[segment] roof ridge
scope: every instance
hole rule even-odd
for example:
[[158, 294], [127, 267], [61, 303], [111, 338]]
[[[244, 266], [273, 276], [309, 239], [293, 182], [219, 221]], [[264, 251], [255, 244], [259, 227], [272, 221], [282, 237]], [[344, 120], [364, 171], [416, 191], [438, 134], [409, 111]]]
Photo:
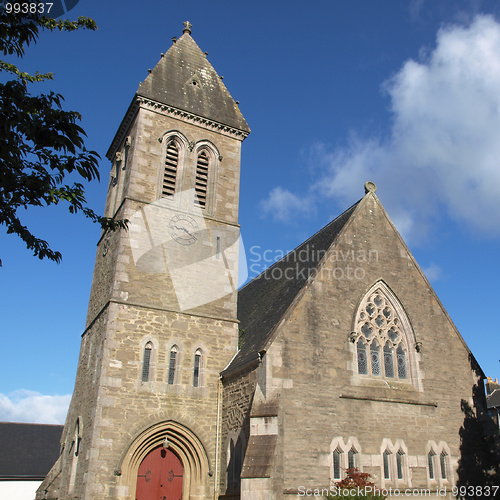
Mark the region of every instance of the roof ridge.
[[289, 251], [278, 260], [274, 262], [260, 273], [256, 276], [243, 285], [237, 292], [241, 291], [255, 280], [260, 279], [261, 275], [265, 273], [270, 269], [284, 260], [285, 258], [293, 253], [301, 247], [309, 242], [314, 238], [321, 232], [333, 224], [341, 217], [345, 215], [348, 211], [352, 209], [361, 202], [363, 198], [362, 198], [356, 202], [343, 212], [329, 222], [324, 226], [318, 230], [306, 240], [299, 244], [293, 249]]
[[60, 427], [64, 427], [64, 424], [51, 424], [31, 422], [16, 422], [4, 421], [0, 421], [0, 425], [5, 424], [10, 424], [30, 426], [49, 426]]
[[[276, 327], [285, 316], [291, 305], [310, 280], [312, 271], [318, 267], [323, 260], [324, 256], [337, 240], [340, 234], [352, 218], [357, 208], [364, 198], [362, 198], [299, 245], [253, 279], [238, 291], [238, 318], [244, 339], [242, 347], [222, 373], [226, 375], [243, 369], [259, 359], [258, 353], [264, 350]], [[307, 249], [306, 256], [302, 254]]]

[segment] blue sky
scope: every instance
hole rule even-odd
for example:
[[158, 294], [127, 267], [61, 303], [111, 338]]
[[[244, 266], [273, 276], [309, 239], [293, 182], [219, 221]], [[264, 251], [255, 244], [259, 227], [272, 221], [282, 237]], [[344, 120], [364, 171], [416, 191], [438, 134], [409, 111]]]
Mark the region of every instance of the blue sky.
[[[101, 154], [101, 183], [88, 185], [88, 201], [95, 210], [103, 211], [110, 166], [104, 155], [139, 84], [171, 45], [171, 37], [180, 35], [186, 18], [194, 25], [192, 35], [224, 81], [253, 131], [243, 143], [240, 218], [246, 251], [276, 253], [293, 248], [363, 196], [363, 183], [369, 179], [377, 183], [379, 197], [487, 376], [500, 376], [500, 329], [494, 315], [498, 308], [500, 211], [500, 9], [498, 1], [462, 0], [354, 0], [250, 2], [206, 1], [174, 2], [152, 0], [148, 2], [81, 0], [67, 17], [90, 16], [98, 23], [98, 32], [45, 33], [19, 64], [24, 71], [54, 72], [54, 80], [45, 87], [65, 95], [65, 108], [81, 111], [88, 138], [86, 145]], [[68, 215], [64, 207], [26, 211], [24, 215], [32, 230], [64, 254], [60, 265], [35, 259], [16, 238], [0, 233], [1, 270], [0, 371], [0, 420], [62, 423], [74, 382], [81, 336], [84, 326], [99, 229], [82, 217]], [[255, 272], [264, 263], [248, 261]]]

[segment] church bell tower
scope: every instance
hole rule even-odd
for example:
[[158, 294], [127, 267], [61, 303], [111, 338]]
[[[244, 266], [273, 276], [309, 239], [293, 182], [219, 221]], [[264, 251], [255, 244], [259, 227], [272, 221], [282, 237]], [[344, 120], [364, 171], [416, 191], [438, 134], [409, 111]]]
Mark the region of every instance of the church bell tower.
[[215, 498], [219, 479], [221, 390], [219, 375], [238, 350], [238, 326], [236, 316], [239, 230], [238, 211], [241, 143], [251, 131], [225, 85], [191, 36], [191, 25], [186, 21], [183, 36], [176, 40], [139, 87], [106, 155], [112, 163], [105, 215], [129, 220], [129, 230], [102, 235], [98, 245], [86, 326], [82, 339], [75, 388], [62, 437], [62, 455], [38, 490], [37, 498], [146, 500], [154, 497], [176, 500]]

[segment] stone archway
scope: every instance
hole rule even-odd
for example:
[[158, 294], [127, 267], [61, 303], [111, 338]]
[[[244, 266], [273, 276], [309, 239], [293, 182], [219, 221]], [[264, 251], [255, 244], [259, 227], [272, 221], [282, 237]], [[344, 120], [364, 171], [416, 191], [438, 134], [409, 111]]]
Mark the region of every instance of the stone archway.
[[117, 473], [120, 477], [119, 483], [128, 494], [124, 498], [135, 499], [136, 488], [140, 465], [148, 455], [156, 449], [163, 449], [171, 451], [179, 460], [183, 469], [182, 494], [182, 500], [201, 499], [209, 498], [209, 477], [212, 473], [210, 467], [208, 457], [204, 446], [194, 433], [186, 427], [174, 421], [165, 421], [154, 424], [142, 431], [134, 438], [121, 457]]

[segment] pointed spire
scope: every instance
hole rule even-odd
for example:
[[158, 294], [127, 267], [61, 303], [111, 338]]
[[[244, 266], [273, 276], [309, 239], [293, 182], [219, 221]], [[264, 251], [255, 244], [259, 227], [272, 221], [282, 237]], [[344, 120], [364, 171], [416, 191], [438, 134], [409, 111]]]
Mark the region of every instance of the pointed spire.
[[249, 133], [250, 130], [237, 105], [229, 93], [222, 80], [191, 36], [191, 23], [184, 21], [184, 34], [176, 40], [143, 82], [139, 86], [137, 93], [138, 95], [194, 114]]

